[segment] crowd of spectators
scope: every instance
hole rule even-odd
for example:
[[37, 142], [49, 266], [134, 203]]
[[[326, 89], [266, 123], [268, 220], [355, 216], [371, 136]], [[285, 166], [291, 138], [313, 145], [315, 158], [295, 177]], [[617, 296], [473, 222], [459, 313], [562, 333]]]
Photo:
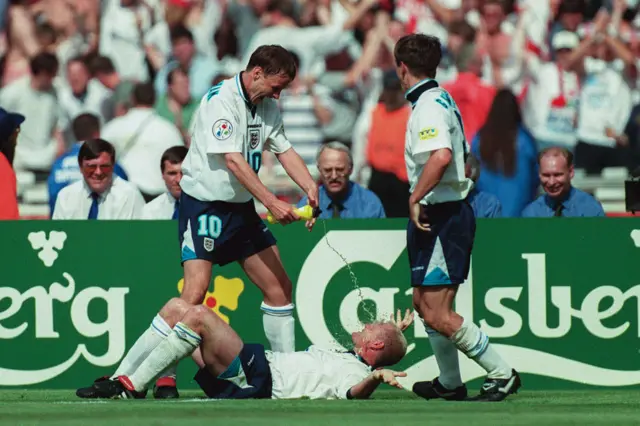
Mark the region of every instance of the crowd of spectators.
[[[0, 108], [23, 117], [12, 161], [12, 170], [33, 173], [39, 180], [48, 180], [51, 217], [59, 190], [81, 178], [77, 159], [82, 141], [99, 138], [109, 142], [115, 150], [114, 172], [137, 188], [146, 203], [167, 192], [160, 165], [163, 154], [173, 146], [189, 147], [190, 123], [202, 96], [216, 83], [241, 71], [257, 45], [280, 44], [297, 56], [299, 73], [279, 99], [287, 137], [320, 180], [351, 182], [344, 188], [373, 192], [376, 202], [364, 216], [406, 216], [408, 188], [404, 159], [404, 134], [410, 110], [394, 72], [393, 45], [404, 33], [421, 32], [440, 37], [444, 54], [436, 80], [451, 93], [462, 114], [466, 137], [478, 165], [477, 188], [498, 198], [503, 216], [518, 217], [539, 194], [540, 182], [547, 193], [538, 155], [545, 148], [560, 147], [554, 156], [566, 160], [566, 175], [570, 181], [575, 167], [595, 176], [608, 167], [635, 168], [640, 162], [640, 17], [638, 0], [0, 0], [0, 86]], [[280, 172], [266, 153], [260, 173], [267, 183]], [[348, 203], [326, 203], [332, 217], [350, 217]], [[320, 160], [345, 162], [343, 173], [322, 171]]]

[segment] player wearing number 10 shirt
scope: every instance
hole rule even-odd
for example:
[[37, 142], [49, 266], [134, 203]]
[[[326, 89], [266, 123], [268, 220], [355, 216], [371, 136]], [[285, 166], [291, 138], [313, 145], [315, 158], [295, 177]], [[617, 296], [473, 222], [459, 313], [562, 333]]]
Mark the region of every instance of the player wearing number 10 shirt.
[[182, 189], [179, 212], [179, 236], [185, 283], [181, 298], [195, 305], [202, 302], [209, 285], [213, 265], [223, 265], [237, 261], [265, 296], [262, 304], [264, 331], [274, 351], [294, 351], [294, 326], [291, 282], [283, 267], [274, 237], [256, 212], [253, 197], [261, 202], [281, 224], [285, 225], [299, 219], [290, 204], [277, 199], [263, 184], [258, 177], [264, 150], [273, 152], [288, 174], [308, 196], [312, 206], [317, 206], [317, 186], [300, 156], [293, 149], [285, 134], [281, 117], [276, 102], [282, 90], [296, 77], [295, 61], [291, 53], [280, 46], [260, 46], [252, 55], [245, 71], [212, 87], [202, 99], [194, 120], [190, 149], [182, 165], [183, 177], [180, 184]]

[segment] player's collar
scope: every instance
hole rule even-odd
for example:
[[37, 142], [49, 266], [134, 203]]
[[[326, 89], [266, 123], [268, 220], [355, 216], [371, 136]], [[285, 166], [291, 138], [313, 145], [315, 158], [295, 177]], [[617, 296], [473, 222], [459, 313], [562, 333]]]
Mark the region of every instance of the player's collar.
[[354, 356], [361, 362], [369, 367], [371, 367], [362, 357], [353, 350], [348, 351], [345, 353], [348, 353]]
[[252, 115], [255, 115], [256, 105], [252, 104], [249, 99], [249, 95], [247, 90], [244, 85], [242, 79], [242, 74], [245, 72], [243, 71], [237, 74], [235, 79], [239, 95], [241, 96], [245, 103], [252, 113]]
[[412, 87], [405, 93], [405, 97], [411, 104], [413, 108], [417, 102], [420, 96], [425, 92], [431, 89], [435, 88], [439, 86], [435, 80], [431, 79], [425, 79], [416, 84]]

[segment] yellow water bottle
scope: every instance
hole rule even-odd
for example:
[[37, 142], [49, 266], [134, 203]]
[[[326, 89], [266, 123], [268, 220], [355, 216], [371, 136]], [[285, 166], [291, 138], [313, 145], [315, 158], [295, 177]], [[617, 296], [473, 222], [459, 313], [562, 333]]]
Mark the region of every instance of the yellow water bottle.
[[[300, 218], [302, 220], [311, 220], [314, 216], [314, 209], [310, 205], [306, 205], [299, 208], [295, 208], [294, 211]], [[271, 224], [278, 223], [271, 213], [270, 211], [267, 215], [267, 221]]]

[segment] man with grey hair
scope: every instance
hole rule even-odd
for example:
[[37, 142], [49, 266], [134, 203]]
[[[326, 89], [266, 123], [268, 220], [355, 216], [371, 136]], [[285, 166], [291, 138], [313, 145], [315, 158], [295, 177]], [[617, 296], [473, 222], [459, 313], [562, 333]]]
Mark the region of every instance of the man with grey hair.
[[[474, 187], [467, 196], [467, 201], [470, 203], [476, 218], [493, 218], [502, 217], [502, 208], [499, 199], [494, 195], [483, 191], [479, 191], [474, 185]], [[465, 172], [467, 177], [476, 182], [480, 174], [480, 164], [476, 157], [469, 155], [465, 165]]]
[[[321, 210], [319, 218], [323, 219], [336, 218], [386, 218], [385, 212], [380, 200], [373, 192], [350, 180], [353, 167], [353, 160], [349, 148], [342, 143], [334, 141], [323, 145], [318, 152], [316, 160], [321, 179], [321, 184], [319, 188], [319, 197], [318, 206]], [[308, 201], [306, 196], [298, 202], [298, 207], [306, 205]]]

